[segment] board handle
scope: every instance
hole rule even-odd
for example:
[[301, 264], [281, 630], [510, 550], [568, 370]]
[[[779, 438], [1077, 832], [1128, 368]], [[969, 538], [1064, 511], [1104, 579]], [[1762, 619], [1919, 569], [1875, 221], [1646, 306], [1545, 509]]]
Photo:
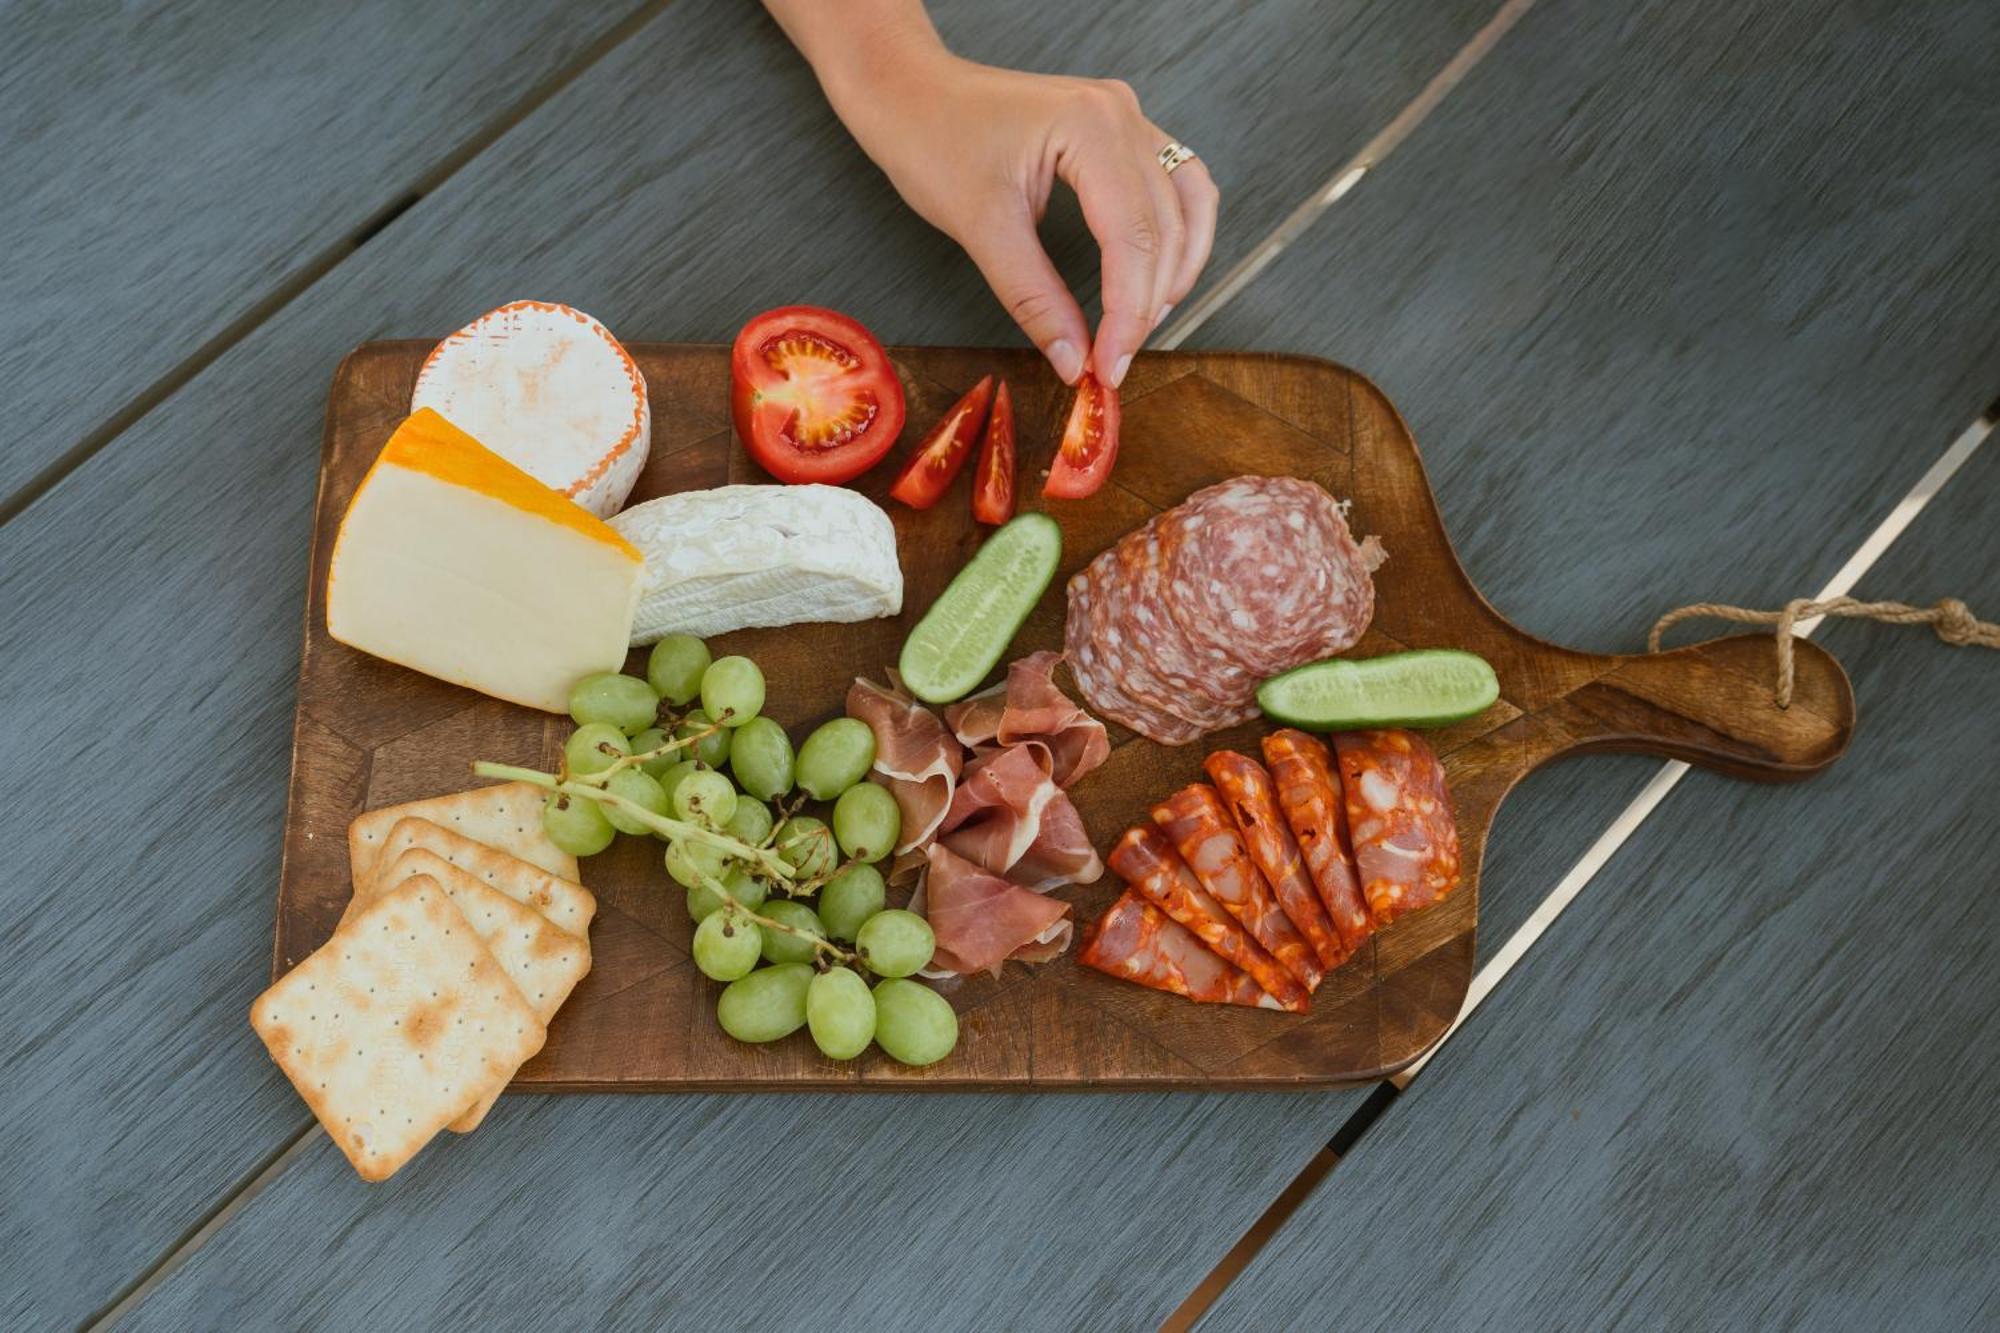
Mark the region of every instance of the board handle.
[[1605, 671], [1557, 704], [1552, 717], [1566, 734], [1562, 753], [1619, 751], [1655, 754], [1749, 779], [1776, 782], [1801, 780], [1827, 767], [1844, 753], [1854, 733], [1855, 709], [1851, 684], [1837, 659], [1807, 639], [1795, 643], [1795, 685], [1790, 707], [1780, 709], [1775, 699], [1775, 650], [1768, 633], [1727, 637], [1660, 652], [1607, 659]]

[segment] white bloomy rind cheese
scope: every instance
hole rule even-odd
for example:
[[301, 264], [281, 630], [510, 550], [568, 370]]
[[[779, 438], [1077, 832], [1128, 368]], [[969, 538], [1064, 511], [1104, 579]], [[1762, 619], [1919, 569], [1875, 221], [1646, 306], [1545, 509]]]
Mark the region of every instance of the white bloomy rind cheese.
[[623, 668], [644, 565], [641, 554], [603, 522], [493, 453], [432, 410], [405, 419], [361, 482], [338, 530], [327, 581], [327, 625], [332, 638], [383, 659], [502, 699], [553, 712], [566, 711], [570, 688], [584, 675]]
[[610, 525], [644, 553], [647, 572], [633, 625], [633, 643], [645, 645], [675, 631], [705, 637], [737, 629], [809, 622], [845, 623], [895, 615], [901, 610], [903, 583], [891, 520], [879, 507], [855, 491], [826, 485], [735, 485], [646, 501], [614, 517]]
[[548, 302], [516, 301], [488, 313], [441, 341], [420, 369], [410, 410], [434, 409], [503, 458], [601, 518], [619, 511], [649, 455], [651, 422], [645, 380], [628, 353], [599, 321], [578, 310]]

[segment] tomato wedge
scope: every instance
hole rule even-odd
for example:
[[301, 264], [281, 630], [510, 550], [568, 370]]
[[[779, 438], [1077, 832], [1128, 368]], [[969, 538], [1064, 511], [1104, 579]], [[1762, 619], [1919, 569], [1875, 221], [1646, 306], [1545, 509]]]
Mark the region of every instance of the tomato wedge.
[[1112, 471], [1119, 445], [1119, 401], [1117, 389], [1106, 386], [1087, 372], [1080, 379], [1054, 464], [1043, 488], [1043, 496], [1065, 499], [1087, 498], [1101, 488]]
[[754, 460], [779, 481], [839, 484], [861, 474], [883, 457], [901, 432], [905, 414], [903, 388], [883, 347], [861, 324], [845, 315], [819, 307], [789, 305], [753, 317], [738, 334], [732, 350], [732, 413], [738, 434]]
[[992, 525], [1004, 524], [1013, 514], [1016, 458], [1014, 424], [1010, 393], [1006, 381], [1001, 381], [986, 426], [975, 471], [972, 513], [977, 522]]
[[967, 392], [924, 437], [890, 491], [891, 497], [917, 510], [932, 507], [948, 489], [969, 458], [986, 417], [992, 395], [993, 377], [988, 374]]

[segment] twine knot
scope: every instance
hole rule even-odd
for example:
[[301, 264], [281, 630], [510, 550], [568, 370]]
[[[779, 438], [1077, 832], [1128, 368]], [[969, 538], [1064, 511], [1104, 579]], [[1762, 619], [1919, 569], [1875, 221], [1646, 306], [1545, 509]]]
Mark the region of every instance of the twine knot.
[[1981, 646], [2000, 649], [2000, 625], [1979, 620], [1963, 600], [1946, 596], [1929, 608], [1894, 602], [1862, 602], [1846, 595], [1819, 601], [1807, 598], [1792, 599], [1779, 611], [1763, 611], [1714, 603], [1695, 604], [1664, 614], [1654, 625], [1648, 639], [1649, 652], [1660, 652], [1663, 632], [1682, 620], [1698, 617], [1716, 618], [1738, 623], [1774, 625], [1778, 673], [1775, 696], [1779, 709], [1790, 707], [1794, 681], [1793, 645], [1796, 621], [1830, 615], [1870, 619], [1891, 624], [1929, 624], [1939, 639], [1952, 646]]

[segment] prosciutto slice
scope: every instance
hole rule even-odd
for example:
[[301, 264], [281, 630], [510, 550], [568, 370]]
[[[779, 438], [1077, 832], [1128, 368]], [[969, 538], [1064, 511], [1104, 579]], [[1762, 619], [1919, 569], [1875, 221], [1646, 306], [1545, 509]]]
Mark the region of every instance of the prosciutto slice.
[[1356, 867], [1374, 922], [1379, 926], [1442, 899], [1459, 883], [1460, 850], [1453, 808], [1441, 764], [1423, 739], [1409, 730], [1374, 730], [1337, 734], [1334, 739]]
[[890, 688], [859, 677], [850, 688], [846, 701], [846, 714], [867, 723], [876, 738], [876, 756], [873, 767], [897, 801], [901, 816], [901, 833], [896, 851], [903, 854], [926, 845], [944, 821], [964, 762], [961, 747], [935, 714], [904, 692], [892, 672]]
[[989, 748], [1024, 744], [1036, 747], [1044, 754], [1045, 765], [1056, 786], [1066, 788], [1105, 761], [1110, 751], [1106, 728], [1062, 692], [1053, 679], [1062, 655], [1045, 649], [1010, 663], [1005, 682], [945, 708], [944, 718], [961, 743], [979, 755]]
[[1199, 1001], [1276, 1009], [1281, 1006], [1244, 972], [1212, 953], [1191, 933], [1144, 899], [1129, 891], [1116, 900], [1095, 926], [1078, 958], [1081, 963], [1125, 980]]
[[1048, 771], [1049, 751], [1023, 742], [975, 758], [956, 790], [940, 826], [942, 845], [991, 873], [1009, 877], [1039, 892], [1067, 883], [1091, 883], [1104, 871], [1077, 810]]
[[1065, 949], [1070, 935], [1069, 905], [994, 875], [943, 846], [934, 844], [929, 851], [929, 870], [919, 898], [911, 906], [926, 916], [936, 937], [936, 949], [926, 975], [967, 975], [984, 971], [996, 973], [1007, 960], [1044, 961]]

